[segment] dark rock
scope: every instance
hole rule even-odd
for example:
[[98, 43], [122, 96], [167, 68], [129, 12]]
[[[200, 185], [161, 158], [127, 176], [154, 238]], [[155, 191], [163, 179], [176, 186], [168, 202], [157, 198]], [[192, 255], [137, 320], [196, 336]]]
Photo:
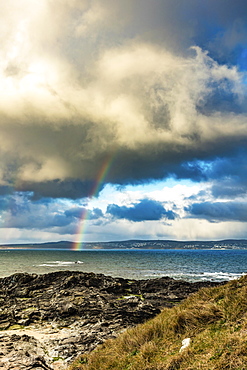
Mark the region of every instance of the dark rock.
[[[179, 281], [166, 277], [160, 279], [142, 280], [130, 280], [119, 278], [114, 278], [100, 274], [65, 271], [41, 275], [17, 274], [0, 279], [0, 297], [1, 301], [0, 316], [0, 341], [2, 342], [0, 368], [8, 370], [8, 363], [13, 362], [18, 369], [55, 369], [57, 361], [59, 362], [59, 369], [63, 369], [61, 361], [65, 364], [76, 356], [83, 352], [91, 350], [108, 338], [116, 336], [119, 331], [147, 320], [158, 314], [163, 307], [170, 307], [184, 299], [190, 294], [203, 287], [216, 285], [216, 283], [210, 282], [191, 283], [183, 281]], [[21, 334], [25, 328], [25, 335], [14, 336], [4, 329], [19, 329], [18, 333]]]

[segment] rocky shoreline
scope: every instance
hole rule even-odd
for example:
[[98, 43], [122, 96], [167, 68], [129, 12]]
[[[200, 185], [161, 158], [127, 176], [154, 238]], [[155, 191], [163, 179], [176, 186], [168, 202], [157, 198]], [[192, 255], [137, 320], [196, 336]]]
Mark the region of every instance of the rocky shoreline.
[[210, 282], [199, 282], [191, 283], [166, 277], [158, 279], [140, 280], [130, 280], [97, 274], [66, 271], [39, 275], [26, 273], [16, 274], [0, 279], [0, 370], [52, 370], [64, 370], [72, 360], [81, 353], [91, 350], [108, 338], [113, 337], [126, 328], [143, 322], [155, 316], [165, 307], [171, 307], [203, 287], [214, 286], [218, 283]]

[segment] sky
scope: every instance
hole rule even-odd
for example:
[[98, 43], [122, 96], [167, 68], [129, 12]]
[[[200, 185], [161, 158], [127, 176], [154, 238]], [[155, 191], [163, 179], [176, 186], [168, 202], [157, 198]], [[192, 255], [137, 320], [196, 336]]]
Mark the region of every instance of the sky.
[[70, 240], [81, 245], [86, 241], [102, 241], [136, 239], [214, 240], [230, 238], [247, 238], [247, 0], [13, 0], [1, 1], [0, 22], [0, 244], [13, 243], [35, 243], [51, 241]]

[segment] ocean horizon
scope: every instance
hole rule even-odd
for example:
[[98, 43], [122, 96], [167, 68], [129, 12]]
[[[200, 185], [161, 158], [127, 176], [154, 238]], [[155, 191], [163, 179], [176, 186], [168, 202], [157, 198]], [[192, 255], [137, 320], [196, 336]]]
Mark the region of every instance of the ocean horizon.
[[0, 258], [1, 264], [0, 277], [5, 277], [17, 273], [27, 273], [44, 274], [52, 272], [68, 270], [72, 271], [89, 272], [130, 279], [152, 279], [167, 276], [177, 279], [182, 279], [188, 281], [228, 281], [232, 279], [236, 279], [247, 273], [247, 250], [225, 250], [203, 249], [193, 250], [185, 249], [181, 250], [177, 249], [157, 250], [135, 250], [131, 249], [119, 250], [89, 250], [73, 251], [69, 250], [19, 249], [9, 249], [4, 250], [0, 250]]

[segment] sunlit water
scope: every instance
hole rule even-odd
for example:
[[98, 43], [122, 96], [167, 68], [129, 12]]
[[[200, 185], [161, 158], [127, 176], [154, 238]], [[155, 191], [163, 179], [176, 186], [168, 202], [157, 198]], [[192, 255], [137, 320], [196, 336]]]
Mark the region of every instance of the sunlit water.
[[117, 277], [121, 277], [131, 279], [142, 279], [155, 278], [166, 276], [189, 281], [211, 280], [216, 281], [228, 280], [238, 278], [247, 272], [247, 250], [120, 250], [69, 251], [39, 250], [10, 250], [8, 251], [0, 251], [0, 277], [8, 276], [14, 273], [25, 272], [42, 274], [51, 272], [68, 270], [75, 271], [100, 273]]

